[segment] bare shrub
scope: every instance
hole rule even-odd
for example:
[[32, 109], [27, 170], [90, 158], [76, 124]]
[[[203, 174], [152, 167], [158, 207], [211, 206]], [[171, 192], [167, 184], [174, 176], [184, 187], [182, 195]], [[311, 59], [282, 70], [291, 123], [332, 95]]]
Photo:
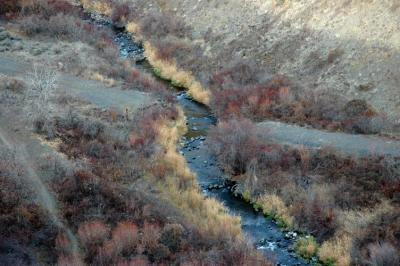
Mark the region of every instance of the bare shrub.
[[82, 244], [86, 246], [91, 245], [99, 245], [103, 243], [108, 237], [109, 236], [110, 230], [103, 222], [99, 221], [90, 221], [92, 222], [87, 222], [83, 223], [79, 226], [78, 231], [79, 239]]
[[219, 125], [210, 132], [210, 136], [211, 142], [210, 147], [220, 159], [221, 163], [234, 174], [244, 174], [248, 165], [255, 156], [256, 156], [254, 152], [257, 147], [257, 138], [256, 138], [254, 125], [248, 120], [233, 120], [229, 122], [220, 122]]
[[273, 264], [266, 260], [264, 256], [260, 253], [255, 252], [253, 248], [250, 244], [243, 241], [240, 241], [231, 246], [228, 250], [221, 252], [220, 262], [211, 261], [208, 263], [213, 264], [220, 264], [236, 266], [247, 265], [268, 266]]
[[360, 230], [361, 235], [357, 236], [354, 241], [352, 249], [352, 255], [353, 263], [359, 265], [398, 265], [399, 259], [400, 243], [398, 237], [400, 234], [400, 210], [397, 206], [394, 210], [388, 210], [377, 216], [366, 225], [363, 226]]
[[318, 128], [333, 130], [340, 129], [352, 133], [375, 134], [391, 127], [392, 123], [385, 118], [384, 114], [379, 114], [365, 101], [356, 99], [349, 101], [342, 97], [332, 95], [327, 91], [301, 93], [300, 87], [295, 85], [283, 76], [277, 76], [269, 80], [263, 80], [260, 70], [252, 63], [241, 62], [226, 68], [212, 75], [209, 84], [213, 93], [211, 107], [221, 119], [243, 117], [255, 120], [264, 120], [268, 117], [294, 123], [306, 123]]
[[21, 7], [20, 6], [19, 1], [15, 0], [2, 0], [0, 6], [0, 15], [1, 15], [9, 13], [17, 12], [19, 11]]
[[122, 259], [118, 261], [117, 265], [120, 266], [147, 266], [151, 264], [147, 258], [146, 256], [137, 256], [134, 258], [129, 260], [127, 259]]
[[112, 234], [112, 240], [111, 240], [114, 244], [115, 253], [119, 254], [122, 253], [126, 253], [128, 254], [133, 252], [139, 242], [138, 226], [136, 224], [129, 222], [121, 222], [117, 224], [116, 228], [113, 229]]
[[113, 9], [111, 17], [112, 20], [115, 25], [122, 26], [126, 23], [130, 13], [130, 7], [127, 3], [123, 3], [115, 6]]
[[20, 21], [20, 27], [24, 32], [30, 36], [33, 36], [37, 34], [44, 34], [53, 37], [77, 41], [85, 38], [85, 30], [80, 26], [78, 21], [75, 17], [59, 13], [48, 18], [50, 19], [45, 19], [34, 15], [22, 18]]
[[173, 252], [178, 252], [181, 248], [182, 244], [182, 240], [184, 236], [184, 229], [181, 225], [177, 224], [167, 224], [163, 229], [161, 235], [160, 241], [165, 245]]
[[26, 112], [33, 123], [36, 131], [40, 133], [46, 132], [50, 138], [54, 135], [53, 121], [49, 118], [53, 110], [53, 106], [52, 101], [55, 96], [55, 92], [57, 84], [57, 73], [51, 69], [43, 66], [34, 65], [33, 70], [30, 74], [30, 83], [26, 91], [25, 97], [26, 103]]
[[104, 126], [101, 122], [93, 120], [85, 120], [81, 126], [83, 136], [90, 140], [93, 140], [99, 137], [100, 134], [103, 133], [105, 127]]
[[21, 13], [22, 16], [38, 15], [46, 19], [58, 13], [68, 14], [72, 14], [76, 15], [78, 11], [68, 0], [44, 0], [26, 1], [17, 1], [20, 3]]
[[369, 263], [368, 264], [372, 266], [377, 266], [396, 265], [400, 265], [400, 256], [398, 252], [398, 250], [396, 250], [394, 246], [389, 243], [385, 242], [382, 243], [372, 244], [368, 246], [368, 250], [370, 255]]
[[334, 202], [332, 198], [332, 194], [329, 190], [329, 187], [315, 187], [308, 190], [305, 195], [303, 195], [305, 199], [294, 203], [293, 211], [297, 222], [302, 228], [307, 228], [309, 232], [313, 234], [320, 241], [328, 239], [332, 236], [337, 228], [336, 214], [334, 208]]
[[141, 26], [140, 30], [143, 35], [147, 38], [152, 39], [156, 38], [160, 39], [164, 38], [169, 35], [175, 36], [179, 38], [183, 38], [188, 37], [189, 30], [186, 25], [182, 22], [172, 17], [165, 14], [152, 14], [144, 17], [140, 22]]

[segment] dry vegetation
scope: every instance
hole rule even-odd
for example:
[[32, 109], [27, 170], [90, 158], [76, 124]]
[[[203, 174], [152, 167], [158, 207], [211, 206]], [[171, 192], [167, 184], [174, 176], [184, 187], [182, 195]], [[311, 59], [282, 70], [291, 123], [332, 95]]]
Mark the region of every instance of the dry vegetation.
[[[355, 158], [342, 155], [330, 149], [310, 150], [303, 148], [292, 148], [266, 143], [259, 137], [255, 127], [249, 120], [232, 120], [228, 122], [220, 122], [211, 134], [210, 147], [218, 157], [221, 165], [239, 185], [238, 190], [246, 200], [251, 201], [256, 209], [261, 209], [266, 215], [272, 216], [283, 226], [306, 230], [314, 235], [319, 243], [323, 243], [320, 256], [324, 262], [335, 261], [342, 261], [341, 265], [349, 264], [352, 258], [354, 264], [391, 265], [390, 260], [397, 261], [400, 247], [397, 237], [399, 231], [396, 225], [400, 209], [399, 202], [399, 158], [383, 157]], [[309, 257], [314, 252], [306, 251], [313, 246], [307, 242], [299, 251]], [[389, 247], [388, 253], [383, 255], [381, 245]], [[383, 264], [376, 263], [371, 261], [382, 261]]]
[[57, 254], [53, 249], [54, 243], [59, 230], [50, 220], [46, 211], [34, 201], [34, 194], [28, 186], [22, 181], [25, 174], [21, 169], [18, 160], [16, 160], [14, 151], [10, 150], [3, 146], [0, 146], [0, 224], [1, 231], [0, 242], [0, 260], [3, 265], [32, 265], [41, 263], [40, 257], [45, 259], [41, 262], [50, 264], [55, 261]]
[[[61, 206], [61, 214], [78, 237], [81, 256], [71, 256], [68, 240], [46, 217], [46, 212], [39, 205], [28, 203], [29, 191], [15, 180], [18, 162], [9, 163], [11, 156], [0, 157], [1, 209], [1, 237], [9, 253], [0, 255], [8, 263], [39, 263], [67, 265], [75, 264], [116, 265], [178, 264], [187, 265], [269, 265], [266, 261], [247, 244], [241, 235], [239, 218], [229, 215], [216, 200], [204, 198], [183, 157], [176, 152], [176, 143], [185, 130], [185, 119], [164, 86], [121, 59], [109, 33], [84, 20], [78, 8], [63, 0], [41, 0], [37, 1], [4, 1], [0, 7], [0, 15], [13, 19], [21, 31], [31, 38], [50, 38], [72, 42], [82, 41], [93, 49], [101, 59], [90, 77], [110, 82], [121, 82], [128, 88], [132, 87], [156, 93], [163, 103], [139, 112], [129, 121], [120, 114], [110, 112], [108, 117], [93, 117], [71, 112], [55, 118], [49, 117], [36, 119], [37, 133], [46, 133], [48, 138], [59, 137], [62, 141], [59, 149], [71, 161], [78, 162], [74, 169], [57, 169], [57, 177], [51, 185]], [[157, 73], [177, 86], [187, 88], [195, 99], [210, 106], [221, 121], [211, 134], [210, 146], [224, 169], [239, 185], [237, 191], [256, 208], [277, 220], [281, 226], [309, 231], [315, 238], [302, 238], [297, 244], [298, 251], [308, 258], [317, 253], [324, 263], [343, 265], [399, 265], [400, 203], [399, 158], [350, 158], [329, 149], [311, 150], [267, 144], [259, 138], [252, 121], [271, 119], [311, 125], [318, 128], [356, 133], [377, 133], [389, 126], [384, 115], [380, 114], [363, 100], [348, 100], [323, 92], [304, 95], [299, 84], [282, 76], [271, 77], [257, 64], [225, 59], [231, 56], [222, 53], [217, 59], [223, 67], [203, 70], [207, 60], [201, 47], [192, 35], [192, 30], [170, 13], [153, 8], [151, 13], [142, 13], [148, 1], [81, 0], [85, 8], [109, 16], [117, 26], [124, 26], [143, 40], [147, 58]], [[0, 83], [0, 90], [6, 89], [9, 96], [25, 87], [17, 79]], [[66, 67], [69, 72], [85, 65], [74, 61]], [[327, 61], [334, 61], [338, 55], [333, 52]]]
[[238, 118], [247, 118], [257, 122], [267, 119], [277, 119], [281, 121], [311, 125], [315, 128], [327, 129], [334, 131], [340, 130], [352, 133], [365, 134], [375, 134], [385, 130], [388, 122], [363, 100], [356, 100], [348, 101], [335, 95], [331, 95], [327, 92], [310, 93], [304, 94], [300, 88], [283, 77], [276, 77], [270, 80], [260, 82], [263, 73], [257, 73], [257, 67], [249, 63], [241, 62], [226, 70], [213, 75], [210, 85], [213, 92], [212, 108], [221, 119]]
[[[293, 123], [307, 124], [317, 128], [363, 134], [373, 134], [393, 131], [393, 122], [384, 113], [380, 113], [363, 100], [355, 98], [353, 100], [330, 93], [329, 89], [304, 92], [304, 84], [281, 76], [274, 76], [269, 69], [258, 62], [242, 59], [232, 56], [233, 48], [237, 48], [234, 43], [225, 51], [220, 51], [210, 59], [207, 54], [204, 43], [193, 37], [193, 31], [182, 19], [174, 14], [163, 1], [153, 1], [150, 8], [147, 1], [130, 1], [126, 2], [98, 0], [99, 1], [82, 1], [85, 8], [105, 14], [111, 14], [114, 21], [126, 26], [127, 30], [136, 33], [143, 41], [146, 48], [146, 56], [158, 75], [172, 81], [175, 85], [187, 88], [191, 95], [198, 101], [210, 106], [219, 117], [225, 119], [229, 117], [245, 117], [256, 121], [268, 119], [275, 119]], [[330, 64], [340, 57], [340, 49], [333, 49], [329, 54], [326, 60]], [[218, 66], [211, 66], [208, 62], [210, 60]], [[203, 42], [207, 42], [207, 34], [205, 34]], [[104, 8], [95, 8], [99, 6]]]
[[[71, 237], [52, 223], [42, 206], [31, 203], [35, 195], [17, 182], [22, 174], [18, 172], [18, 158], [13, 157], [7, 152], [4, 157], [0, 156], [1, 208], [0, 212], [2, 245], [2, 261], [11, 264], [76, 265], [245, 265], [271, 265], [242, 236], [239, 218], [228, 214], [225, 208], [215, 200], [205, 198], [199, 189], [194, 175], [189, 169], [184, 159], [176, 150], [176, 143], [186, 129], [184, 116], [164, 87], [150, 77], [129, 66], [122, 64], [114, 77], [129, 86], [153, 92], [161, 99], [159, 104], [137, 111], [133, 118], [112, 111], [104, 113], [97, 110], [68, 110], [69, 98], [62, 100], [53, 95], [56, 78], [52, 70], [35, 68], [30, 87], [17, 80], [7, 78], [1, 79], [0, 90], [11, 97], [17, 93], [21, 94], [18, 103], [10, 101], [18, 116], [28, 120], [27, 114], [17, 108], [28, 98], [27, 106], [35, 113], [34, 121], [36, 133], [44, 134], [47, 141], [56, 140], [58, 152], [64, 155], [61, 163], [54, 158], [47, 158], [48, 162], [40, 170], [52, 176], [46, 184], [56, 197], [59, 217], [71, 230], [79, 246], [78, 254], [71, 251]], [[71, 42], [80, 40], [97, 49], [100, 54], [109, 48], [115, 49], [107, 34], [81, 19], [79, 12], [66, 1], [14, 1], [12, 8], [4, 11], [20, 29], [32, 38], [43, 39], [61, 38]], [[114, 71], [112, 64], [115, 60], [119, 66], [118, 54], [113, 54], [104, 65], [104, 71]], [[2, 153], [7, 151], [1, 147]], [[23, 99], [22, 94], [28, 97]]]
[[105, 15], [112, 14], [113, 21], [125, 25], [128, 31], [136, 34], [143, 40], [145, 48], [145, 55], [157, 74], [164, 79], [171, 80], [175, 86], [187, 88], [192, 97], [206, 105], [210, 104], [211, 94], [195, 77], [196, 70], [190, 67], [197, 65], [196, 61], [203, 59], [200, 57], [195, 57], [200, 50], [197, 45], [192, 45], [191, 31], [180, 21], [171, 15], [155, 11], [145, 16], [142, 10], [148, 5], [147, 1], [140, 0], [133, 3], [127, 2], [121, 4], [119, 1], [81, 1], [85, 9], [91, 10]]
[[155, 106], [136, 115], [130, 123], [117, 132], [104, 121], [98, 121], [88, 118], [84, 120], [73, 115], [56, 121], [57, 134], [64, 140], [60, 148], [71, 159], [77, 160], [86, 158], [90, 163], [85, 168], [76, 170], [73, 176], [62, 177], [53, 185], [63, 205], [64, 216], [78, 233], [84, 253], [83, 258], [86, 263], [103, 265], [145, 262], [175, 264], [199, 264], [201, 260], [207, 264], [230, 265], [262, 265], [268, 263], [242, 241], [238, 219], [227, 214], [220, 204], [214, 201], [205, 199], [198, 190], [196, 182], [186, 165], [173, 148], [184, 123], [177, 109], [172, 106]]
[[[135, 67], [133, 62], [120, 58], [119, 49], [113, 40], [113, 33], [107, 27], [99, 27], [91, 21], [86, 19], [85, 16], [80, 8], [71, 4], [71, 1], [61, 0], [53, 1], [42, 0], [38, 1], [13, 1], [14, 13], [9, 10], [6, 14], [11, 17], [14, 25], [24, 34], [31, 39], [46, 43], [57, 41], [61, 45], [53, 48], [54, 53], [46, 48], [36, 47], [38, 51], [33, 60], [37, 57], [50, 64], [57, 65], [58, 69], [69, 73], [87, 78], [101, 81], [111, 86], [116, 85], [120, 85], [128, 89], [133, 88], [138, 90], [149, 91], [169, 101], [172, 100], [171, 93], [166, 89], [164, 85], [153, 80], [149, 75], [142, 73]], [[22, 51], [22, 56], [26, 56]]]

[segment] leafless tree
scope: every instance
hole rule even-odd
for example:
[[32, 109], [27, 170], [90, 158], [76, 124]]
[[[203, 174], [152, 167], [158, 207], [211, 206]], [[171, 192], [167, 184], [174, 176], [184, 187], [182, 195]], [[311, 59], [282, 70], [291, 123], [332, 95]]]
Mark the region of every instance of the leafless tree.
[[54, 97], [57, 84], [57, 73], [56, 71], [46, 67], [37, 65], [35, 64], [32, 71], [29, 75], [30, 79], [29, 85], [26, 91], [25, 99], [26, 99], [25, 103], [26, 113], [32, 122], [34, 123], [35, 129], [39, 130], [43, 130], [53, 109], [52, 102], [52, 98]]

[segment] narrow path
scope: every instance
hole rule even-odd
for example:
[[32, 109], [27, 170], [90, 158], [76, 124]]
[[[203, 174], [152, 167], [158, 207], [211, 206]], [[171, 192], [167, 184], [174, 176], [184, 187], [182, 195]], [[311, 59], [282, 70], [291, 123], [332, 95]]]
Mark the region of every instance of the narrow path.
[[5, 131], [5, 130], [0, 127], [0, 141], [4, 144], [6, 148], [14, 152], [15, 150], [16, 158], [21, 164], [25, 171], [25, 173], [22, 178], [26, 179], [27, 183], [30, 184], [36, 193], [39, 201], [43, 208], [47, 210], [49, 214], [50, 218], [58, 228], [62, 229], [66, 234], [69, 240], [71, 247], [72, 254], [79, 254], [79, 246], [78, 241], [75, 236], [69, 228], [60, 220], [58, 210], [56, 205], [56, 201], [47, 188], [37, 173], [33, 165], [34, 165], [30, 159], [28, 159], [32, 157], [28, 153], [22, 141], [21, 141], [9, 136]]
[[325, 147], [330, 147], [347, 155], [356, 156], [373, 156], [377, 155], [388, 156], [400, 156], [400, 141], [394, 140], [372, 135], [357, 135], [339, 132], [331, 132], [282, 123], [280, 122], [267, 121], [258, 124], [259, 132], [266, 142], [270, 142], [291, 145], [301, 145], [307, 148], [313, 149], [317, 149]]
[[[89, 80], [81, 78], [65, 73], [59, 72], [57, 76], [57, 86], [58, 91], [62, 91], [70, 95], [75, 96], [92, 103], [100, 108], [113, 108], [118, 111], [123, 112], [127, 109], [131, 112], [139, 108], [153, 104], [155, 101], [149, 93], [133, 90], [124, 90], [120, 87], [116, 86], [111, 88], [99, 81]], [[5, 75], [18, 77], [27, 82], [29, 82], [29, 74], [32, 70], [32, 65], [27, 62], [24, 62], [17, 59], [4, 56], [3, 57], [0, 52], [0, 73]]]

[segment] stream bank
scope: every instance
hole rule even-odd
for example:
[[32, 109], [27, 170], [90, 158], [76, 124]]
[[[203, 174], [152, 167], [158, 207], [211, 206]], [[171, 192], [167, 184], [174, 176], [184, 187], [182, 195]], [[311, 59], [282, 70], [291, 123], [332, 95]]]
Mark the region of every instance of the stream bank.
[[[293, 247], [295, 242], [298, 238], [297, 232], [284, 232], [272, 219], [266, 219], [262, 213], [254, 211], [253, 206], [239, 198], [235, 197], [232, 191], [232, 186], [224, 181], [224, 173], [218, 166], [216, 158], [210, 152], [206, 146], [207, 133], [211, 126], [215, 125], [217, 121], [208, 108], [202, 104], [194, 101], [186, 92], [180, 91], [170, 83], [163, 80], [161, 81], [172, 89], [177, 91], [176, 95], [178, 103], [182, 108], [187, 119], [187, 124], [188, 132], [181, 138], [179, 151], [185, 158], [191, 169], [197, 176], [199, 184], [207, 197], [212, 197], [222, 202], [231, 213], [241, 217], [241, 226], [244, 233], [247, 236], [257, 249], [261, 250], [264, 254], [278, 265], [310, 265], [310, 263], [298, 256]], [[160, 80], [154, 73], [153, 69], [143, 56], [144, 50], [141, 44], [135, 41], [135, 37], [119, 28], [117, 29], [112, 26], [112, 23], [103, 18], [99, 21], [96, 16], [91, 16], [97, 25], [112, 28], [115, 34], [114, 39], [115, 43], [119, 46], [121, 57], [134, 60], [142, 71], [153, 74], [156, 78]]]

